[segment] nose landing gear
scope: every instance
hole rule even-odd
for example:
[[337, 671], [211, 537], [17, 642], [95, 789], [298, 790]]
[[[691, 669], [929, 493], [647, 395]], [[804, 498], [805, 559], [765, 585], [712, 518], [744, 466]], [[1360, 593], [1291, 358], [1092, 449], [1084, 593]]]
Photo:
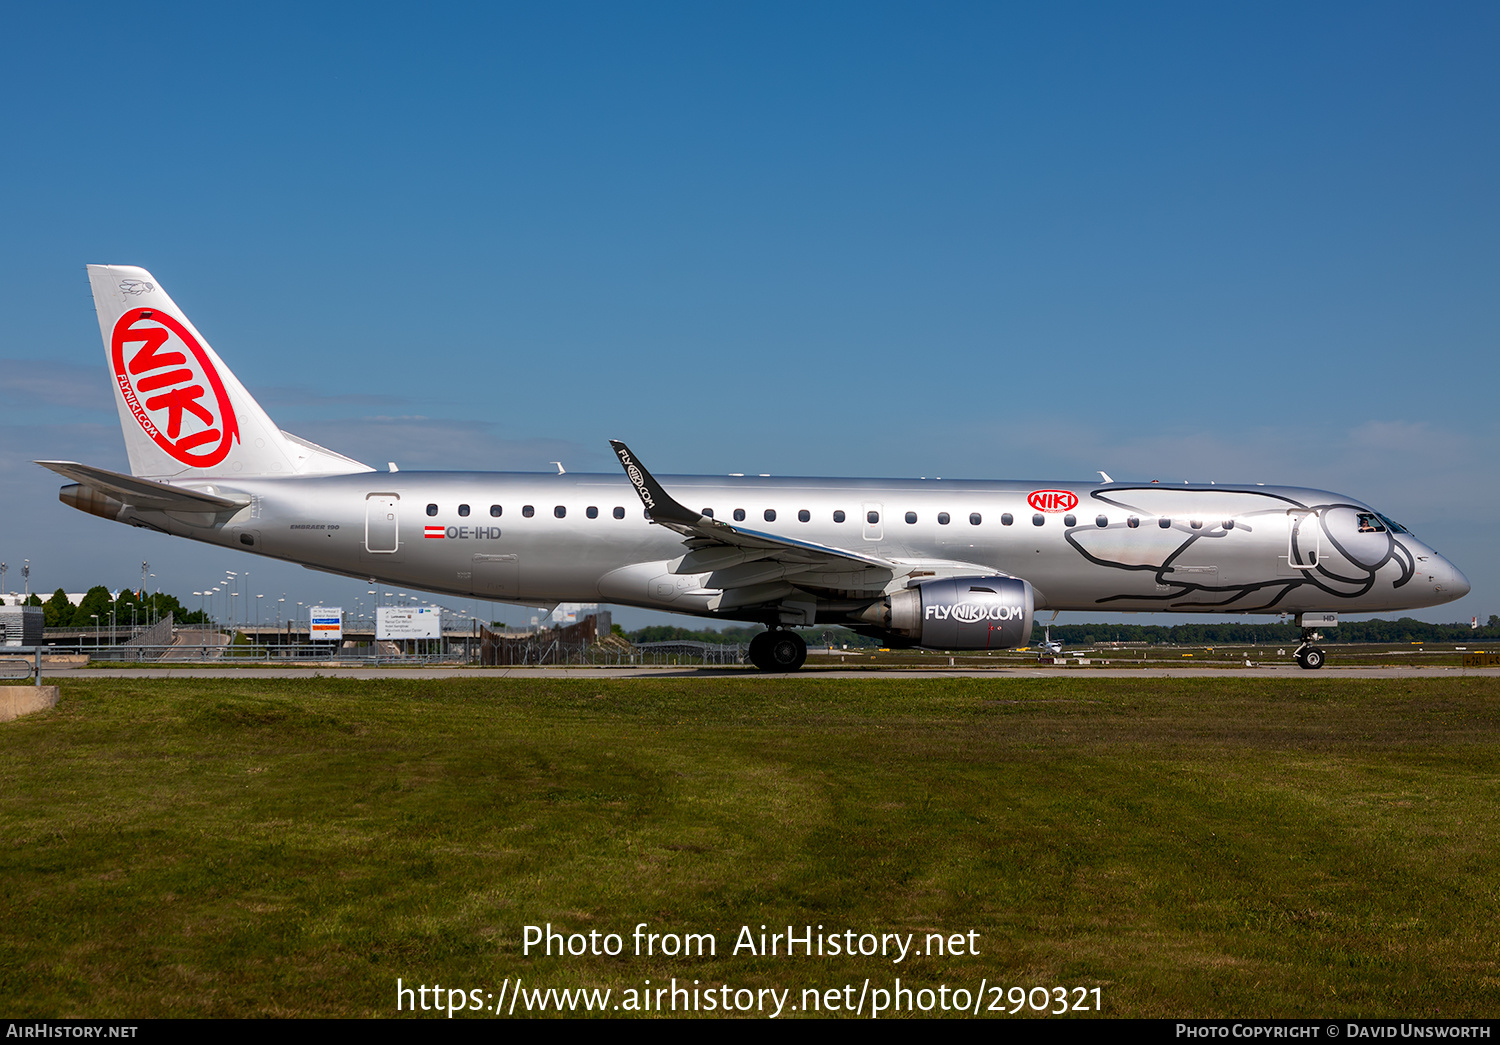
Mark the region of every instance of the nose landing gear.
[[[1300, 667], [1304, 669], [1317, 669], [1323, 666], [1325, 658], [1324, 650], [1315, 646], [1308, 645], [1308, 637], [1304, 637], [1304, 643], [1296, 652], [1295, 656]], [[1319, 637], [1315, 632], [1310, 638], [1315, 639]]]
[[793, 672], [801, 668], [806, 660], [807, 650], [805, 641], [795, 632], [778, 628], [758, 634], [750, 642], [748, 655], [752, 663], [763, 672]]
[[1297, 614], [1296, 621], [1302, 632], [1301, 643], [1293, 654], [1300, 667], [1307, 670], [1314, 670], [1323, 667], [1326, 655], [1324, 650], [1315, 644], [1323, 638], [1318, 629], [1320, 627], [1338, 627], [1338, 618], [1336, 613], [1328, 612], [1306, 612]]

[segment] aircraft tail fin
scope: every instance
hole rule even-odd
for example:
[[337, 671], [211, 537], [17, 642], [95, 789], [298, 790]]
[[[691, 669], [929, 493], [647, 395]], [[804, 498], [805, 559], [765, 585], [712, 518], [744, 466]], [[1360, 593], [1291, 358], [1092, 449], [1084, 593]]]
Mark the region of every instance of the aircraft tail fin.
[[344, 474], [373, 470], [368, 466], [281, 431], [227, 367], [149, 272], [138, 267], [90, 265], [88, 271], [132, 474], [139, 477], [174, 478], [201, 477], [253, 477]]

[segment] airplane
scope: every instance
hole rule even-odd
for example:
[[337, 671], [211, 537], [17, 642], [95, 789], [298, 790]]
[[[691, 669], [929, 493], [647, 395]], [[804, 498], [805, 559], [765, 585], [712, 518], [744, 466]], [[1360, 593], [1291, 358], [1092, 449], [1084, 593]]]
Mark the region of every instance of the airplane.
[[1094, 652], [1093, 648], [1067, 651], [1064, 647], [1064, 643], [1060, 640], [1052, 640], [1050, 634], [1050, 624], [1044, 628], [1044, 640], [1036, 646], [1039, 656], [1074, 656]]
[[1093, 482], [955, 481], [749, 476], [654, 476], [623, 442], [611, 441], [622, 475], [377, 470], [278, 428], [149, 272], [137, 267], [90, 265], [88, 271], [131, 470], [129, 475], [73, 461], [37, 462], [70, 480], [59, 500], [92, 515], [363, 580], [531, 606], [562, 602], [601, 602], [767, 625], [747, 653], [764, 671], [796, 671], [807, 650], [795, 627], [840, 623], [893, 647], [980, 650], [1026, 647], [1040, 610], [1295, 614], [1304, 638], [1294, 654], [1303, 669], [1323, 666], [1320, 628], [1336, 626], [1338, 613], [1405, 610], [1450, 602], [1471, 590], [1460, 570], [1401, 526], [1361, 501], [1324, 491], [1276, 486]]

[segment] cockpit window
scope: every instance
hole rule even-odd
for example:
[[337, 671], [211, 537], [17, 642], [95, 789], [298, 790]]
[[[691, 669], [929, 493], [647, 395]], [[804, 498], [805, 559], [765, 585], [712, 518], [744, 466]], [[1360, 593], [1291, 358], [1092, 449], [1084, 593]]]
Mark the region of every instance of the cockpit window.
[[1374, 513], [1359, 513], [1357, 518], [1358, 522], [1358, 533], [1386, 533], [1386, 527], [1380, 517]]
[[[1386, 517], [1377, 513], [1376, 517], [1386, 525], [1392, 533], [1401, 534], [1408, 534], [1411, 532], [1401, 525]], [[1362, 514], [1361, 519], [1364, 519]]]

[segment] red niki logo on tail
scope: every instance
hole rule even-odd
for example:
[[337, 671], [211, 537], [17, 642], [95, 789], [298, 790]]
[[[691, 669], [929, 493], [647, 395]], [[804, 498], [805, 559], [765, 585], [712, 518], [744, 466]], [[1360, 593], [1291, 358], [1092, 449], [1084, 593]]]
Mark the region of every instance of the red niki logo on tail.
[[236, 418], [226, 390], [210, 358], [193, 334], [176, 319], [151, 308], [128, 309], [115, 325], [111, 341], [111, 360], [114, 376], [129, 409], [144, 431], [170, 456], [189, 467], [209, 468], [223, 461], [239, 437]]

